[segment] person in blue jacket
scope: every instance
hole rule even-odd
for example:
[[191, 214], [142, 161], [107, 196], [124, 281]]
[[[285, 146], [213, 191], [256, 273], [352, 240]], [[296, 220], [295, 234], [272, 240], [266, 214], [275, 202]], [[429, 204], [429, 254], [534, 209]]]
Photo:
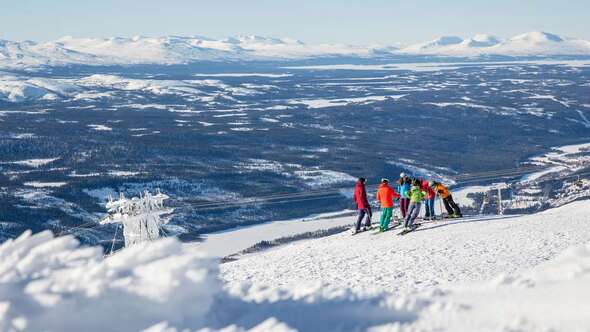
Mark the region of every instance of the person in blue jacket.
[[398, 186], [397, 190], [401, 197], [400, 200], [400, 211], [403, 219], [405, 219], [407, 215], [408, 209], [410, 202], [410, 197], [409, 195], [411, 187], [411, 180], [406, 174], [402, 172], [398, 181]]

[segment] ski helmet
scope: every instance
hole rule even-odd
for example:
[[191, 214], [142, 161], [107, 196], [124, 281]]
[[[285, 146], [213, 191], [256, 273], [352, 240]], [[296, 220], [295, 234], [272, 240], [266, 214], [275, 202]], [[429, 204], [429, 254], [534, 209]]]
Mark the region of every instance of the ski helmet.
[[407, 175], [403, 172], [400, 173], [400, 178], [405, 178], [406, 176]]
[[382, 178], [381, 181], [383, 183], [389, 183], [389, 180], [386, 178]]

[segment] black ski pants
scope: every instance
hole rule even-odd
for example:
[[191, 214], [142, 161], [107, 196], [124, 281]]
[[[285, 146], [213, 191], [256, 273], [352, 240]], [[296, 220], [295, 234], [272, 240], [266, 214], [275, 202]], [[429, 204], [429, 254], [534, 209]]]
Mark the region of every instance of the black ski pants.
[[443, 203], [447, 212], [448, 212], [449, 215], [455, 214], [454, 215], [460, 216], [462, 215], [461, 211], [459, 207], [454, 201], [452, 195], [449, 195], [449, 196], [443, 199]]

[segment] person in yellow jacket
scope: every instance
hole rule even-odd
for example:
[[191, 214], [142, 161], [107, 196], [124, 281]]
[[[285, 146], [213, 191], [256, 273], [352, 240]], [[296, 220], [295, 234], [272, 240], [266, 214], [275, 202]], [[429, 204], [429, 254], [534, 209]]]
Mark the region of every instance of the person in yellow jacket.
[[462, 217], [461, 211], [458, 205], [454, 201], [451, 193], [448, 188], [439, 182], [430, 181], [430, 185], [434, 190], [440, 196], [442, 200], [449, 217], [452, 218], [458, 218]]
[[412, 182], [412, 186], [409, 192], [410, 203], [404, 224], [406, 231], [414, 230], [414, 222], [420, 212], [422, 200], [427, 196], [427, 192], [423, 191], [420, 186], [420, 181], [416, 179]]

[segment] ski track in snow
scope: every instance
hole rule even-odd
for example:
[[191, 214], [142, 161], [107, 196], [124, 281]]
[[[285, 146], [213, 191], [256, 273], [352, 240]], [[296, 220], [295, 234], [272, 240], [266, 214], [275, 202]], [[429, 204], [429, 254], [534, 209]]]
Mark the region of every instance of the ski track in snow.
[[[587, 210], [590, 206], [589, 202], [580, 202], [537, 215], [472, 218], [461, 220], [441, 221], [425, 224], [415, 232], [403, 237], [397, 236], [398, 230], [376, 235], [371, 231], [352, 236], [347, 232], [320, 239], [300, 241], [279, 248], [248, 256], [221, 266], [222, 275], [231, 285], [245, 280], [267, 287], [295, 287], [298, 283], [319, 282], [338, 287], [350, 289], [361, 295], [373, 294], [383, 291], [398, 293], [424, 289], [451, 282], [485, 280], [500, 273], [513, 273], [524, 268], [529, 268], [550, 259], [571, 245], [586, 243], [590, 237], [590, 230], [587, 226]], [[556, 220], [560, 213], [570, 213], [570, 218]], [[379, 215], [375, 215], [373, 220], [378, 222]], [[352, 223], [355, 217], [349, 217]]]

